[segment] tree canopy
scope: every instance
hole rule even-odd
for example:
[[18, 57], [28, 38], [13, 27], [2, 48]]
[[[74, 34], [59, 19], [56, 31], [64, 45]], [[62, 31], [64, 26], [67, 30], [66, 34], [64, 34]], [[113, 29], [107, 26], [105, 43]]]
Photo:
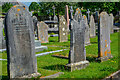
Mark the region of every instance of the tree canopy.
[[53, 11], [52, 7], [55, 6], [55, 11], [56, 15], [64, 15], [65, 11], [65, 7], [66, 5], [70, 6], [74, 6], [73, 7], [75, 13], [76, 8], [83, 8], [83, 12], [86, 11], [88, 10], [86, 9], [90, 9], [91, 12], [93, 12], [96, 10], [94, 9], [99, 10], [100, 8], [100, 13], [102, 11], [106, 11], [108, 13], [113, 13], [115, 15], [117, 12], [118, 11], [120, 10], [120, 6], [117, 5], [120, 5], [120, 2], [43, 2], [35, 3], [37, 2], [32, 2], [29, 8], [30, 10], [34, 10], [37, 14], [38, 12], [38, 15], [53, 15]]

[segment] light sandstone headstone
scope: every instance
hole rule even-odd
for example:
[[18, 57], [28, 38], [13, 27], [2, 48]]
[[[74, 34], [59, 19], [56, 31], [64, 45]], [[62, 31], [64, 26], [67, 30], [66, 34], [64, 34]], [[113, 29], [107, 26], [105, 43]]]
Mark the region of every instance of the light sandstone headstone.
[[77, 70], [82, 69], [89, 65], [89, 63], [86, 59], [86, 55], [85, 44], [85, 37], [84, 39], [85, 35], [85, 23], [83, 19], [82, 18], [79, 22], [73, 19], [72, 21], [71, 19], [70, 27], [71, 25], [70, 38], [70, 47], [69, 58], [69, 62], [66, 66], [66, 68], [71, 70], [72, 71], [77, 69], [79, 69]]
[[109, 17], [109, 23], [110, 33], [113, 33], [114, 32], [113, 29], [114, 17], [112, 13], [111, 13]]
[[91, 15], [90, 18], [90, 24], [89, 22], [90, 28], [90, 37], [95, 37], [96, 35], [96, 29], [94, 19], [93, 15]]
[[41, 74], [37, 73], [37, 61], [35, 55], [35, 46], [34, 41], [35, 37], [34, 36], [34, 32], [33, 21], [28, 11], [26, 11], [25, 7], [24, 7], [21, 5], [16, 5], [12, 7], [8, 12], [6, 16], [5, 23], [6, 36], [7, 50], [7, 58], [8, 62], [7, 64], [8, 74], [9, 78], [22, 78], [20, 77], [25, 78], [35, 77], [39, 75]]
[[108, 59], [114, 57], [111, 55], [110, 42], [110, 31], [109, 26], [109, 22], [108, 18], [109, 20], [109, 15], [105, 12], [101, 12], [100, 14], [100, 18], [98, 30], [98, 56], [97, 60], [103, 61], [108, 60]]
[[83, 14], [85, 25], [85, 45], [89, 45], [90, 43], [90, 31], [89, 26], [87, 21], [87, 17], [84, 15]]
[[68, 28], [67, 23], [64, 17], [65, 16], [59, 16], [59, 42], [67, 42], [68, 40]]
[[65, 18], [67, 23], [68, 29], [69, 31], [69, 14], [68, 5], [66, 5], [65, 12]]
[[38, 38], [41, 42], [42, 43], [48, 43], [49, 42], [48, 39], [48, 25], [46, 24], [42, 21], [37, 23], [38, 31]]

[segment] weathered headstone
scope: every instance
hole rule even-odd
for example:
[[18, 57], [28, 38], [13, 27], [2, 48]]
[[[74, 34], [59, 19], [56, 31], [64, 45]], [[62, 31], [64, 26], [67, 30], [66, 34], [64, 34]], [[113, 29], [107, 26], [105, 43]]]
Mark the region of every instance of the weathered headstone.
[[48, 43], [49, 42], [48, 39], [48, 25], [41, 21], [42, 22], [38, 22], [37, 24], [38, 28], [38, 38], [41, 42], [42, 43]]
[[73, 19], [74, 20], [71, 20], [70, 28], [71, 27], [70, 31], [71, 29], [70, 34], [70, 47], [69, 58], [69, 62], [66, 66], [66, 68], [71, 70], [72, 71], [77, 69], [81, 69], [87, 67], [85, 66], [89, 65], [89, 63], [86, 59], [86, 55], [85, 44], [85, 37], [84, 39], [85, 33], [85, 23], [83, 19], [79, 22]]
[[97, 60], [104, 61], [110, 59], [108, 58], [112, 58], [110, 46], [110, 35], [109, 22], [108, 24], [109, 20], [108, 21], [109, 17], [108, 19], [109, 15], [105, 12], [101, 12], [100, 14], [100, 18], [98, 30], [98, 56]]
[[54, 21], [58, 22], [58, 18], [55, 14], [54, 19]]
[[112, 13], [111, 13], [109, 17], [109, 23], [110, 33], [113, 33], [113, 29], [114, 17]]
[[8, 70], [8, 74], [9, 78], [17, 78], [22, 77], [24, 78], [35, 77], [41, 74], [37, 73], [37, 61], [35, 55], [35, 47], [34, 40], [35, 38], [33, 32], [34, 34], [34, 31], [33, 22], [31, 17], [28, 11], [26, 11], [25, 7], [24, 7], [21, 5], [16, 5], [12, 7], [8, 12], [6, 16], [5, 23], [6, 36], [7, 50], [7, 55], [8, 65], [7, 63]]
[[90, 37], [95, 37], [96, 35], [96, 29], [94, 19], [93, 15], [91, 15], [90, 18], [90, 24], [89, 22], [90, 28]]
[[85, 45], [89, 45], [90, 43], [90, 31], [89, 26], [87, 21], [87, 17], [84, 15], [83, 14], [85, 25]]
[[67, 23], [64, 17], [65, 16], [59, 16], [59, 42], [64, 42], [68, 41], [68, 28]]
[[74, 19], [79, 22], [81, 20], [82, 14], [80, 9], [78, 8], [77, 7], [74, 17]]
[[95, 23], [98, 23], [99, 17], [99, 11], [96, 11], [95, 9]]
[[36, 16], [31, 17], [33, 18], [34, 28], [34, 33], [37, 34], [39, 33], [36, 31], [38, 31], [37, 28], [37, 24], [38, 20]]
[[3, 34], [3, 20], [4, 19], [0, 18], [0, 49], [4, 49], [6, 46]]
[[69, 31], [69, 16], [68, 5], [66, 5], [65, 12], [65, 18], [67, 22], [68, 29]]

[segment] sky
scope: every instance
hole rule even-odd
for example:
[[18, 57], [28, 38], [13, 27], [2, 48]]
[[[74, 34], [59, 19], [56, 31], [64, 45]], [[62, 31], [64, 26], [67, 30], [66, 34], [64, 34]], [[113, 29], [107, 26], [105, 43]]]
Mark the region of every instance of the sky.
[[16, 0], [22, 2], [24, 4], [29, 7], [32, 1], [33, 2], [37, 2], [39, 0], [29, 0], [29, 3], [28, 0]]

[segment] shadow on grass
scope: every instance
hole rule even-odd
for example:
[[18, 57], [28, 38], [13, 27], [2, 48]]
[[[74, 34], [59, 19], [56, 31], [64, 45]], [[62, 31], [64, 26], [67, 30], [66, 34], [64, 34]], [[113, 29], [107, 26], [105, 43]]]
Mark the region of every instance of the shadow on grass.
[[99, 42], [89, 42], [92, 44], [97, 44]]
[[[0, 80], [9, 80], [8, 76], [6, 76], [2, 75], [2, 79]], [[0, 76], [0, 78], [1, 78], [1, 77]]]
[[86, 57], [86, 61], [87, 60], [90, 62], [97, 62], [96, 59], [98, 57], [92, 57], [88, 56], [90, 57]]
[[66, 71], [65, 66], [66, 65], [58, 64], [56, 65], [52, 65], [43, 67], [43, 69], [51, 70], [55, 70]]

